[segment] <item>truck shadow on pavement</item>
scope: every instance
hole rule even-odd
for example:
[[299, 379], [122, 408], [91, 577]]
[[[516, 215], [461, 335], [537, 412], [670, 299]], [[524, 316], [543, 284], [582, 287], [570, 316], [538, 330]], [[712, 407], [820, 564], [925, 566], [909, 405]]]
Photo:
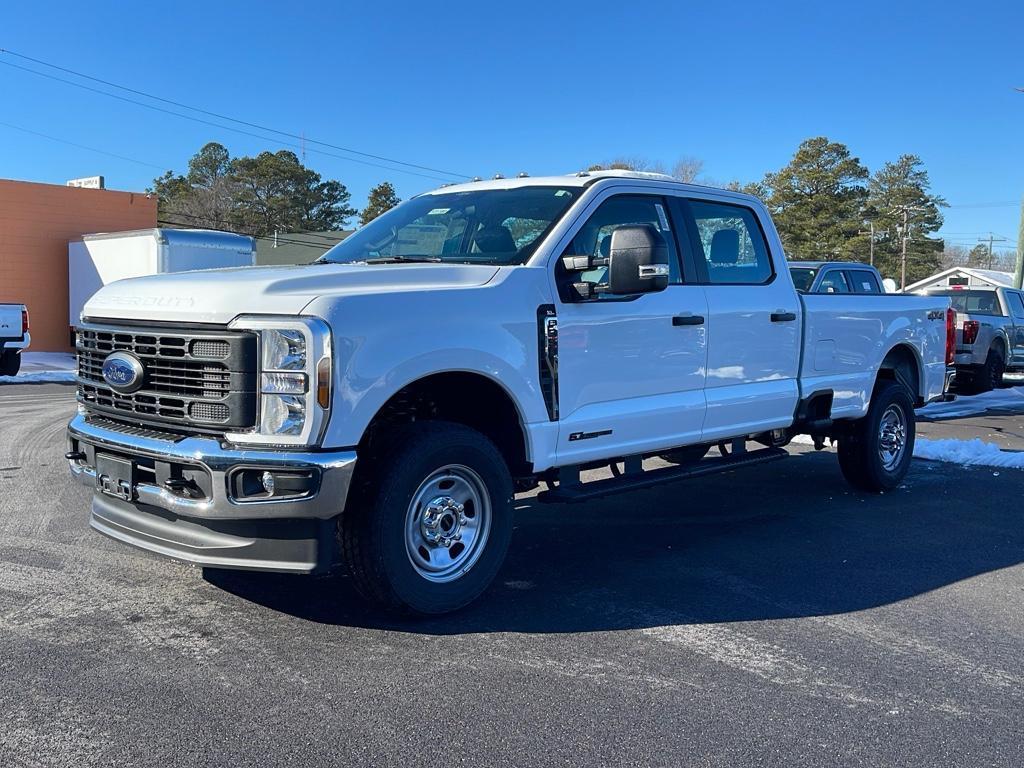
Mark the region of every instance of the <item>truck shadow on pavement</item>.
[[668, 625], [776, 619], [846, 613], [900, 601], [981, 574], [1017, 564], [1024, 558], [1024, 531], [1015, 500], [1024, 490], [1024, 474], [1014, 470], [963, 469], [954, 465], [915, 461], [903, 488], [878, 497], [852, 491], [843, 481], [833, 453], [805, 453], [775, 464], [570, 506], [548, 506], [521, 498], [509, 557], [491, 589], [475, 604], [453, 615], [423, 619], [399, 619], [376, 612], [359, 599], [347, 577], [315, 578], [207, 571], [204, 578], [226, 591], [279, 612], [320, 623], [434, 634], [489, 632], [561, 633], [631, 629]]

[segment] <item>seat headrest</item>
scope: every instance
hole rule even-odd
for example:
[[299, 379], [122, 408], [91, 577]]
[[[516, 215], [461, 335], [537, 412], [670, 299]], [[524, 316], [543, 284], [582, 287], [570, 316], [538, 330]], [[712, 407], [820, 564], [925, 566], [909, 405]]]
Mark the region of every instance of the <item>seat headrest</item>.
[[715, 232], [711, 243], [709, 261], [714, 264], [736, 264], [739, 259], [739, 232], [735, 229], [722, 229]]
[[611, 235], [609, 234], [604, 237], [599, 243], [598, 252], [598, 257], [606, 258], [610, 256]]
[[484, 227], [475, 234], [474, 242], [481, 253], [514, 253], [518, 250], [510, 230], [504, 226], [498, 225]]

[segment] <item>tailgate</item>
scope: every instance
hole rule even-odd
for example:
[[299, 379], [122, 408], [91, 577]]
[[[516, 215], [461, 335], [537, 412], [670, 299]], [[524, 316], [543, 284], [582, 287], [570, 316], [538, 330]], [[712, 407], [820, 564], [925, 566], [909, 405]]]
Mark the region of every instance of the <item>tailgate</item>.
[[23, 338], [22, 324], [22, 305], [0, 304], [0, 339], [9, 340], [13, 339], [20, 340]]

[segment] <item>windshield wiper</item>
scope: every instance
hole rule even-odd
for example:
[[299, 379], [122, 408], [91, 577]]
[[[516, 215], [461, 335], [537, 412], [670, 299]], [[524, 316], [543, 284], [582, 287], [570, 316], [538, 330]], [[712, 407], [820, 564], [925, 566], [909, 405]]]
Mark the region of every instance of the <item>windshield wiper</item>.
[[367, 264], [411, 263], [442, 263], [442, 258], [434, 256], [404, 255], [394, 255], [392, 256], [366, 259], [363, 261]]

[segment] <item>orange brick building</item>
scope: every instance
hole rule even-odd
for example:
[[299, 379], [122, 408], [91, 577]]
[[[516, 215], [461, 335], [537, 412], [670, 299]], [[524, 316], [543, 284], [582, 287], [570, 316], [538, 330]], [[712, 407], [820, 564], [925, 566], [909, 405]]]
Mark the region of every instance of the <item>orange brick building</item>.
[[68, 326], [68, 242], [85, 234], [153, 228], [157, 226], [157, 200], [144, 194], [100, 189], [89, 189], [0, 179], [0, 302], [26, 303], [31, 316], [32, 351], [69, 351]]

